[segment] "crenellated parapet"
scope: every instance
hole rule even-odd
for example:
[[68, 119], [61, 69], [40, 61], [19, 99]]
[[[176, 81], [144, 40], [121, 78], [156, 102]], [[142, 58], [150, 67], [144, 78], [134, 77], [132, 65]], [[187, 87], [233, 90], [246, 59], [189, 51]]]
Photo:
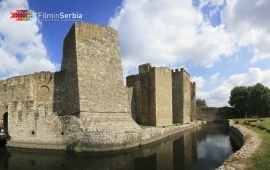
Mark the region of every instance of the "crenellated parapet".
[[[133, 86], [134, 90], [133, 103], [132, 105], [134, 106], [132, 112], [134, 113], [136, 121], [141, 124], [158, 126], [159, 125], [163, 125], [175, 123], [187, 123], [191, 121], [192, 114], [194, 113], [195, 109], [194, 100], [195, 102], [196, 87], [195, 83], [190, 83], [190, 75], [184, 68], [171, 70], [167, 67], [152, 67], [150, 63], [146, 63], [139, 66], [139, 75], [133, 75], [126, 77], [126, 84], [128, 87]], [[165, 124], [164, 122], [165, 116], [163, 118], [162, 115], [166, 115], [168, 118]]]
[[[195, 96], [196, 84], [190, 82], [190, 75], [183, 69], [172, 70], [167, 67], [152, 67], [150, 63], [139, 65], [139, 74], [128, 76], [126, 82], [128, 87], [124, 87], [121, 56], [117, 31], [112, 28], [95, 24], [81, 23], [74, 23], [64, 40], [61, 72], [42, 72], [9, 78], [0, 82], [0, 117], [4, 119], [5, 133], [10, 135], [12, 139], [8, 142], [8, 146], [32, 148], [57, 149], [74, 149], [74, 138], [79, 141], [77, 145], [89, 149], [99, 147], [124, 149], [128, 147], [135, 147], [133, 143], [129, 143], [129, 139], [140, 145], [143, 140], [152, 138], [150, 136], [140, 136], [141, 129], [134, 120], [141, 124], [157, 126], [165, 126], [170, 125], [174, 122], [189, 122]], [[175, 114], [181, 119], [175, 121]], [[174, 105], [179, 107], [175, 113]], [[154, 137], [159, 137], [159, 134], [153, 134]]]

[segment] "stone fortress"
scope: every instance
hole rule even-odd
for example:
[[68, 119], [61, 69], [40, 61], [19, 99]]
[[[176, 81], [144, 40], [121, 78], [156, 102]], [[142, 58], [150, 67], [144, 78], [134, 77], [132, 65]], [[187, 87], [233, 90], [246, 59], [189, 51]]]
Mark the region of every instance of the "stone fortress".
[[171, 134], [172, 130], [161, 129], [157, 130], [142, 130], [138, 124], [157, 126], [166, 126], [175, 123], [189, 123], [195, 116], [195, 83], [190, 83], [190, 77], [184, 69], [171, 71], [168, 67], [155, 68], [148, 64], [139, 65], [139, 74], [127, 77], [127, 87], [124, 87], [120, 50], [117, 31], [109, 27], [85, 23], [75, 23], [71, 28], [64, 41], [61, 72], [43, 72], [10, 78], [0, 81], [0, 115], [4, 122], [4, 132], [11, 136], [8, 146], [31, 148], [58, 149], [68, 149], [79, 145], [83, 149], [92, 151], [125, 149], [154, 141], [154, 139], [166, 133]]
[[173, 123], [189, 123], [193, 119], [195, 119], [196, 105], [196, 85], [194, 82], [190, 82], [190, 76], [183, 68], [179, 69], [171, 70], [167, 67], [153, 67], [149, 64], [144, 64], [139, 66], [139, 75], [133, 75], [126, 77], [126, 83], [127, 87], [133, 87], [133, 93], [131, 106], [132, 116], [135, 121], [140, 124], [144, 125], [159, 126], [163, 126], [170, 125]]

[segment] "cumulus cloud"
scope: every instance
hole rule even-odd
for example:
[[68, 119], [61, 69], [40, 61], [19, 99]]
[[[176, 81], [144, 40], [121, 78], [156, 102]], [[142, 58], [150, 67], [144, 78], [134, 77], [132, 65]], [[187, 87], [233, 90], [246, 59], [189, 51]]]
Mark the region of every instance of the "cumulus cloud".
[[216, 82], [220, 74], [221, 73], [217, 73], [215, 74], [210, 77], [211, 81], [212, 82]]
[[266, 21], [268, 21], [268, 17], [270, 14], [269, 6], [270, 7], [270, 0], [259, 0], [255, 1], [253, 0], [227, 0], [227, 4], [222, 12], [222, 23], [226, 25], [227, 32], [232, 38], [232, 40], [240, 46], [246, 46], [251, 48], [254, 52], [254, 56], [251, 61], [251, 64], [259, 60], [263, 59], [270, 58], [270, 48], [267, 47], [270, 42], [270, 23]]
[[228, 106], [228, 102], [231, 90], [236, 86], [252, 86], [258, 83], [262, 83], [264, 85], [269, 87], [270, 89], [270, 70], [266, 70], [264, 71], [259, 68], [249, 68], [249, 71], [246, 73], [236, 74], [232, 75], [222, 83], [222, 85], [208, 92], [198, 91], [196, 95], [206, 99], [208, 105], [211, 106]]
[[191, 78], [191, 79], [192, 82], [196, 82], [196, 88], [198, 89], [202, 88], [205, 82], [206, 81], [202, 78], [204, 77], [197, 77], [195, 76]]
[[[153, 1], [147, 0], [141, 0], [137, 1], [129, 0], [123, 0], [122, 5], [109, 22], [110, 26], [118, 30], [120, 39], [121, 53], [123, 59], [124, 77], [128, 74], [133, 74], [139, 64], [151, 62], [155, 66], [165, 65], [168, 66], [191, 65], [200, 66], [213, 69], [216, 62], [221, 62], [223, 58], [236, 62], [238, 62], [238, 55], [244, 49], [248, 49], [247, 53], [252, 54], [253, 58], [248, 58], [249, 62], [253, 63], [259, 60], [270, 58], [270, 48], [267, 47], [270, 42], [270, 22], [267, 22], [270, 15], [270, 0], [225, 0], [187, 0], [183, 1], [175, 0], [167, 0], [169, 1], [157, 0]], [[200, 98], [205, 98], [210, 105], [220, 106], [227, 105], [227, 101], [231, 90], [235, 85], [252, 85], [258, 82], [268, 85], [270, 81], [260, 76], [266, 72], [256, 68], [250, 68], [248, 73], [235, 74], [224, 81], [222, 85], [208, 92], [201, 91], [202, 87], [206, 83], [203, 77], [194, 77], [193, 81], [197, 81], [197, 96]], [[219, 73], [211, 76], [209, 83], [217, 81]], [[211, 22], [215, 20], [215, 25]], [[221, 70], [216, 72], [223, 72]]]
[[166, 65], [180, 65], [186, 62], [189, 62], [194, 65], [200, 65], [208, 67], [212, 67], [214, 62], [219, 61], [221, 55], [228, 56], [234, 52], [233, 44], [231, 43], [230, 38], [226, 33], [224, 29], [225, 25], [221, 25], [214, 27], [207, 21], [204, 20], [203, 13], [198, 9], [193, 6], [192, 0], [181, 1], [177, 0], [170, 0], [166, 1], [162, 0], [154, 0], [156, 1], [144, 0], [137, 1], [129, 0], [123, 0], [122, 6], [119, 9], [115, 16], [110, 19], [109, 25], [119, 31], [119, 33], [121, 48], [121, 52], [123, 59], [124, 74], [129, 73], [131, 69], [143, 63], [150, 62], [155, 66]]
[[4, 0], [0, 2], [0, 16], [1, 14], [0, 23], [0, 62], [0, 79], [7, 77], [18, 75], [27, 74], [31, 73], [45, 70], [51, 71], [55, 71], [56, 65], [50, 61], [48, 56], [47, 51], [43, 43], [42, 34], [39, 32], [40, 28], [40, 24], [36, 17], [29, 21], [15, 21], [15, 19], [10, 18], [11, 14], [9, 13], [19, 9], [29, 9], [28, 0]]

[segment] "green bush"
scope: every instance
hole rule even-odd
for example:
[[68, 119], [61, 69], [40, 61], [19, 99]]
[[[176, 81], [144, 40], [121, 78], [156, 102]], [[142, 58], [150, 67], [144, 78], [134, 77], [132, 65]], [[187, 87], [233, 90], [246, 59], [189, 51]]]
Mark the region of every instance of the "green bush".
[[258, 125], [258, 128], [262, 130], [265, 130], [266, 128], [266, 127], [262, 125]]

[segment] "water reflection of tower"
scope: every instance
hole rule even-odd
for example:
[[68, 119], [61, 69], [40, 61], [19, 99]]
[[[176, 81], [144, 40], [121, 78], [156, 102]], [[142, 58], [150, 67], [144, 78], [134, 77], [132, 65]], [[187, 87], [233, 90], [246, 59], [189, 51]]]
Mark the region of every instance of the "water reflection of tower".
[[170, 143], [166, 143], [164, 146], [163, 145], [160, 149], [157, 155], [157, 170], [168, 170], [173, 169], [173, 144], [172, 142], [168, 142]]
[[192, 169], [192, 167], [193, 161], [197, 161], [197, 139], [196, 132], [186, 132], [182, 137], [178, 139], [173, 142], [173, 161], [174, 169]]

